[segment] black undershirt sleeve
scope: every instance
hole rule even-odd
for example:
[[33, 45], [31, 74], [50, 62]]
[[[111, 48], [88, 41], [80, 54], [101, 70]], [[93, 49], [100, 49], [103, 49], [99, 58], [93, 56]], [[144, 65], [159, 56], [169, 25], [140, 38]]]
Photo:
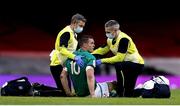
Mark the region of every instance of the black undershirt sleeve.
[[70, 33], [68, 32], [66, 32], [62, 34], [60, 38], [60, 46], [68, 47], [68, 42], [70, 38]]
[[122, 38], [119, 43], [119, 45], [118, 52], [122, 53], [126, 53], [127, 52], [129, 40], [126, 38]]

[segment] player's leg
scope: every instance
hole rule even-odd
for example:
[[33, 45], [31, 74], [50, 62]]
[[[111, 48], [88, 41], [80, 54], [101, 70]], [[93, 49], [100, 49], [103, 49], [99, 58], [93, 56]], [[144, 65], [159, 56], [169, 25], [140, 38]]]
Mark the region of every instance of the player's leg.
[[[109, 96], [114, 97], [118, 96], [117, 95], [116, 90], [117, 85], [117, 81], [110, 81], [112, 82], [107, 82], [97, 83], [97, 86], [95, 92], [96, 97], [103, 97], [101, 98], [106, 97], [111, 97]], [[113, 94], [114, 95], [110, 95], [111, 92], [113, 92]], [[112, 91], [116, 91], [114, 92]]]
[[95, 91], [95, 96], [98, 98], [102, 98], [109, 97], [109, 91], [108, 84], [105, 82], [101, 82], [103, 83], [97, 83], [97, 85]]
[[117, 97], [118, 96], [117, 93], [116, 88], [117, 90], [117, 81], [109, 81], [111, 82], [107, 82], [109, 91], [109, 97]]
[[117, 81], [109, 81], [111, 82], [106, 82], [108, 85], [109, 92], [110, 92], [117, 89]]

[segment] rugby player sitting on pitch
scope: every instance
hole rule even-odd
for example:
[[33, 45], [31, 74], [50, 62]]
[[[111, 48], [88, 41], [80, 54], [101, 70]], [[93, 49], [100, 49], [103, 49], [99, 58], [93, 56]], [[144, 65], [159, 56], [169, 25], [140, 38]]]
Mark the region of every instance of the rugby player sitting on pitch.
[[97, 83], [95, 79], [94, 71], [94, 67], [96, 67], [96, 58], [89, 52], [92, 52], [93, 51], [95, 46], [93, 37], [89, 35], [83, 35], [79, 40], [80, 49], [79, 50], [74, 52], [75, 55], [78, 55], [83, 56], [84, 65], [83, 67], [79, 67], [76, 63], [76, 62], [71, 59], [66, 60], [65, 64], [66, 68], [65, 67], [61, 74], [61, 82], [67, 96], [73, 96], [73, 95], [68, 85], [67, 75], [70, 75], [75, 92], [76, 96], [83, 97], [89, 96], [92, 97], [109, 97], [109, 92], [111, 92], [116, 86], [116, 81], [110, 82]]

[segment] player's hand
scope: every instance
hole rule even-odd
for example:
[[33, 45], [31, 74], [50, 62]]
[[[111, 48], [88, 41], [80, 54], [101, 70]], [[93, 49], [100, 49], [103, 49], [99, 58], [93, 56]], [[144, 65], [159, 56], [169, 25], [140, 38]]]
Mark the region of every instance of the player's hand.
[[65, 95], [67, 95], [67, 97], [75, 97], [77, 95], [74, 93], [70, 93]]
[[83, 56], [75, 56], [75, 59], [74, 59], [78, 65], [78, 66], [83, 67], [84, 65], [84, 63], [82, 59]]
[[96, 98], [95, 94], [90, 96], [92, 97], [90, 98]]
[[103, 64], [102, 63], [100, 59], [96, 60], [96, 66]]

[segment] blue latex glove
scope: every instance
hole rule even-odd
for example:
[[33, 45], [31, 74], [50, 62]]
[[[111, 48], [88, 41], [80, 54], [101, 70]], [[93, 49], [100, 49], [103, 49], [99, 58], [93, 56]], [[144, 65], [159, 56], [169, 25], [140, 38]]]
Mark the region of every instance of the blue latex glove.
[[96, 59], [96, 64], [97, 66], [103, 63], [101, 61], [99, 58], [97, 61]]
[[75, 59], [74, 59], [78, 65], [78, 66], [83, 67], [84, 65], [84, 63], [82, 59], [83, 56], [75, 56]]

